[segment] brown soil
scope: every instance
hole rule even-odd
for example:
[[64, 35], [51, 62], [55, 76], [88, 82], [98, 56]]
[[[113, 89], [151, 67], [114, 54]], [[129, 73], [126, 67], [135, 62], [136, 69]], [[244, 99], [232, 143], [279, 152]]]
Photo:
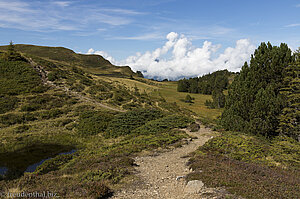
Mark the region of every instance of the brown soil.
[[200, 193], [188, 193], [186, 187], [185, 175], [191, 172], [186, 164], [188, 161], [188, 154], [195, 151], [200, 146], [209, 140], [215, 133], [208, 129], [202, 126], [198, 132], [191, 132], [185, 129], [184, 130], [190, 135], [199, 138], [189, 141], [187, 145], [156, 155], [136, 157], [135, 161], [138, 166], [136, 168], [137, 172], [136, 177], [130, 185], [114, 194], [113, 199], [124, 199], [128, 198], [135, 199], [146, 199], [150, 198], [165, 199], [183, 199], [206, 198], [224, 198], [228, 195], [224, 189], [216, 188], [209, 188], [203, 187]]

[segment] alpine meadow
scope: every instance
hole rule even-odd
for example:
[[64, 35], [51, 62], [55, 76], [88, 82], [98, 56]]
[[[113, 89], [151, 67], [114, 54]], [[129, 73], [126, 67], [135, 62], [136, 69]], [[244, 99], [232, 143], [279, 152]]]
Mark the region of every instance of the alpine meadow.
[[171, 0], [127, 1], [54, 1], [0, 0], [0, 53], [0, 198], [128, 199], [286, 199], [300, 198], [300, 83], [299, 2], [291, 0], [285, 2], [275, 1], [270, 3], [256, 1], [252, 2], [220, 1], [215, 2]]

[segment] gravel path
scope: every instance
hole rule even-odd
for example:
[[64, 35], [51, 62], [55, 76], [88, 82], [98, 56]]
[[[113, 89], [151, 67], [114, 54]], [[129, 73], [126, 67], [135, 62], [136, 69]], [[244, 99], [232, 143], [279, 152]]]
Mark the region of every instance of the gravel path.
[[[184, 176], [190, 172], [186, 164], [189, 158], [182, 158], [185, 156], [194, 151], [210, 139], [213, 133], [208, 129], [201, 126], [201, 129], [197, 132], [194, 133], [184, 130], [190, 135], [198, 137], [198, 139], [191, 140], [188, 144], [170, 151], [154, 156], [137, 157], [135, 163], [140, 166], [136, 166], [137, 174], [137, 180], [129, 187], [115, 194], [112, 198], [117, 199], [124, 199], [128, 198], [135, 199], [146, 199], [150, 198], [165, 199], [182, 199], [205, 198], [199, 193], [188, 193], [187, 190]], [[215, 192], [215, 190], [203, 187], [202, 192]]]

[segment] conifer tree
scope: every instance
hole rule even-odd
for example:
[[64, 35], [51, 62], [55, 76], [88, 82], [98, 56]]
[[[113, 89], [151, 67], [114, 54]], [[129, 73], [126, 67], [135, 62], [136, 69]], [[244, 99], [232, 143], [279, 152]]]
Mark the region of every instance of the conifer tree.
[[212, 93], [213, 102], [211, 103], [213, 103], [213, 107], [216, 108], [223, 108], [225, 105], [225, 95], [224, 95], [222, 90], [220, 89], [215, 89]]
[[10, 41], [10, 43], [6, 52], [4, 53], [2, 58], [5, 60], [10, 61], [26, 61], [26, 59], [25, 58], [21, 56], [21, 54], [16, 51], [14, 45], [12, 41]]
[[280, 92], [284, 95], [286, 103], [286, 105], [279, 117], [279, 125], [278, 132], [281, 134], [286, 135], [292, 137], [296, 139], [300, 142], [300, 56], [299, 49], [297, 53], [296, 54], [296, 63], [292, 64], [287, 67], [285, 71], [286, 73], [286, 77], [284, 80], [284, 87], [282, 88]]
[[291, 53], [291, 51], [286, 44], [281, 44], [279, 47], [273, 46], [269, 43], [261, 43], [261, 44], [251, 57], [250, 64], [245, 63], [241, 70], [240, 75], [235, 78], [229, 89], [224, 112], [222, 114], [221, 119], [221, 123], [225, 129], [230, 130], [249, 132], [253, 132], [257, 134], [262, 134], [266, 136], [270, 136], [274, 135], [278, 126], [278, 122], [276, 119], [283, 107], [283, 101], [279, 92], [282, 86], [284, 77], [284, 70], [294, 59]]

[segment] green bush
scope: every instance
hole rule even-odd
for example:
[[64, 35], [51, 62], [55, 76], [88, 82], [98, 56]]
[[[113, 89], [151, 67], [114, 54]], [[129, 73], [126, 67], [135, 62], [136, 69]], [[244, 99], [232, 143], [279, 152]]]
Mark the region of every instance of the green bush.
[[114, 114], [97, 111], [87, 111], [83, 113], [82, 113], [79, 118], [79, 122], [77, 126], [77, 130], [80, 135], [94, 135], [104, 131], [107, 127], [109, 123], [112, 119]]
[[70, 89], [76, 92], [82, 92], [85, 88], [85, 86], [81, 84], [76, 84], [72, 86], [71, 85]]
[[153, 134], [141, 134], [139, 135], [135, 134], [127, 135], [124, 140], [118, 143], [111, 146], [110, 146], [109, 150], [108, 155], [129, 155], [133, 153], [141, 152], [143, 150], [148, 150], [155, 149], [160, 147], [164, 148], [181, 140], [188, 137], [188, 136], [184, 131], [178, 130], [171, 130]]
[[212, 152], [218, 154], [223, 154], [237, 160], [258, 162], [258, 161], [263, 162], [265, 159], [269, 146], [262, 140], [254, 137], [239, 135], [229, 134], [229, 133], [219, 137], [217, 137], [208, 141], [205, 145], [204, 145], [199, 149], [203, 152]]
[[97, 182], [109, 179], [110, 180], [114, 183], [116, 183], [120, 181], [127, 173], [128, 175], [127, 169], [121, 168], [110, 168], [105, 171], [99, 170], [91, 170], [86, 172], [81, 179], [84, 182]]
[[15, 133], [22, 133], [28, 130], [29, 130], [30, 126], [28, 125], [24, 125], [23, 123], [23, 125], [16, 127], [14, 130]]
[[82, 77], [80, 81], [80, 85], [81, 84], [88, 86], [91, 86], [93, 83], [93, 81], [85, 77]]
[[11, 125], [25, 123], [29, 121], [33, 121], [37, 119], [36, 118], [33, 114], [28, 113], [26, 114], [15, 114], [9, 113], [11, 114], [1, 115], [0, 118], [0, 123], [4, 124], [5, 126], [9, 126]]
[[64, 155], [59, 155], [55, 157], [45, 161], [45, 162], [36, 168], [34, 174], [41, 175], [48, 173], [48, 172], [57, 170], [63, 165], [70, 161], [73, 158], [74, 154], [66, 154]]
[[47, 119], [56, 118], [62, 115], [63, 113], [64, 115], [64, 111], [59, 109], [53, 109], [51, 110], [47, 110], [39, 113], [39, 115], [41, 118], [42, 119]]
[[6, 61], [0, 60], [0, 93], [5, 95], [16, 95], [26, 93], [30, 93], [32, 89], [33, 89], [41, 84], [41, 81], [39, 76], [37, 72], [28, 63], [19, 61]]
[[31, 112], [34, 111], [41, 109], [41, 105], [39, 104], [26, 104], [21, 107], [21, 111]]
[[18, 99], [18, 98], [11, 96], [0, 96], [0, 114], [2, 114], [15, 109], [17, 105], [19, 100]]
[[136, 109], [123, 113], [122, 113], [114, 117], [110, 122], [106, 131], [106, 136], [109, 137], [117, 137], [119, 136], [128, 134], [133, 130], [143, 125], [149, 121], [154, 120], [163, 116], [162, 112], [156, 109]]
[[210, 140], [204, 145], [200, 147], [198, 151], [206, 153], [213, 153], [219, 155], [224, 155], [233, 159], [248, 162], [252, 162], [265, 164], [273, 166], [276, 165], [280, 165], [283, 167], [300, 167], [300, 158], [299, 154], [300, 148], [300, 143], [291, 138], [279, 136], [270, 141], [266, 139], [253, 136], [242, 135], [230, 133], [224, 133], [223, 135]]
[[27, 97], [27, 104], [26, 104], [20, 109], [23, 111], [34, 111], [42, 109], [45, 109], [50, 110], [50, 109], [63, 107], [63, 106], [68, 104], [70, 105], [78, 102], [77, 101], [77, 100], [68, 96], [64, 94], [58, 93], [57, 93], [53, 95], [47, 94], [38, 95]]
[[97, 97], [94, 97], [100, 100], [105, 100], [109, 99], [113, 97], [113, 93], [109, 92], [104, 92], [106, 93], [101, 93], [95, 96]]
[[156, 134], [163, 132], [168, 131], [175, 128], [183, 128], [187, 127], [188, 124], [192, 122], [193, 121], [189, 118], [182, 115], [170, 115], [159, 119], [148, 122], [144, 125], [132, 131], [133, 134], [143, 135]]

